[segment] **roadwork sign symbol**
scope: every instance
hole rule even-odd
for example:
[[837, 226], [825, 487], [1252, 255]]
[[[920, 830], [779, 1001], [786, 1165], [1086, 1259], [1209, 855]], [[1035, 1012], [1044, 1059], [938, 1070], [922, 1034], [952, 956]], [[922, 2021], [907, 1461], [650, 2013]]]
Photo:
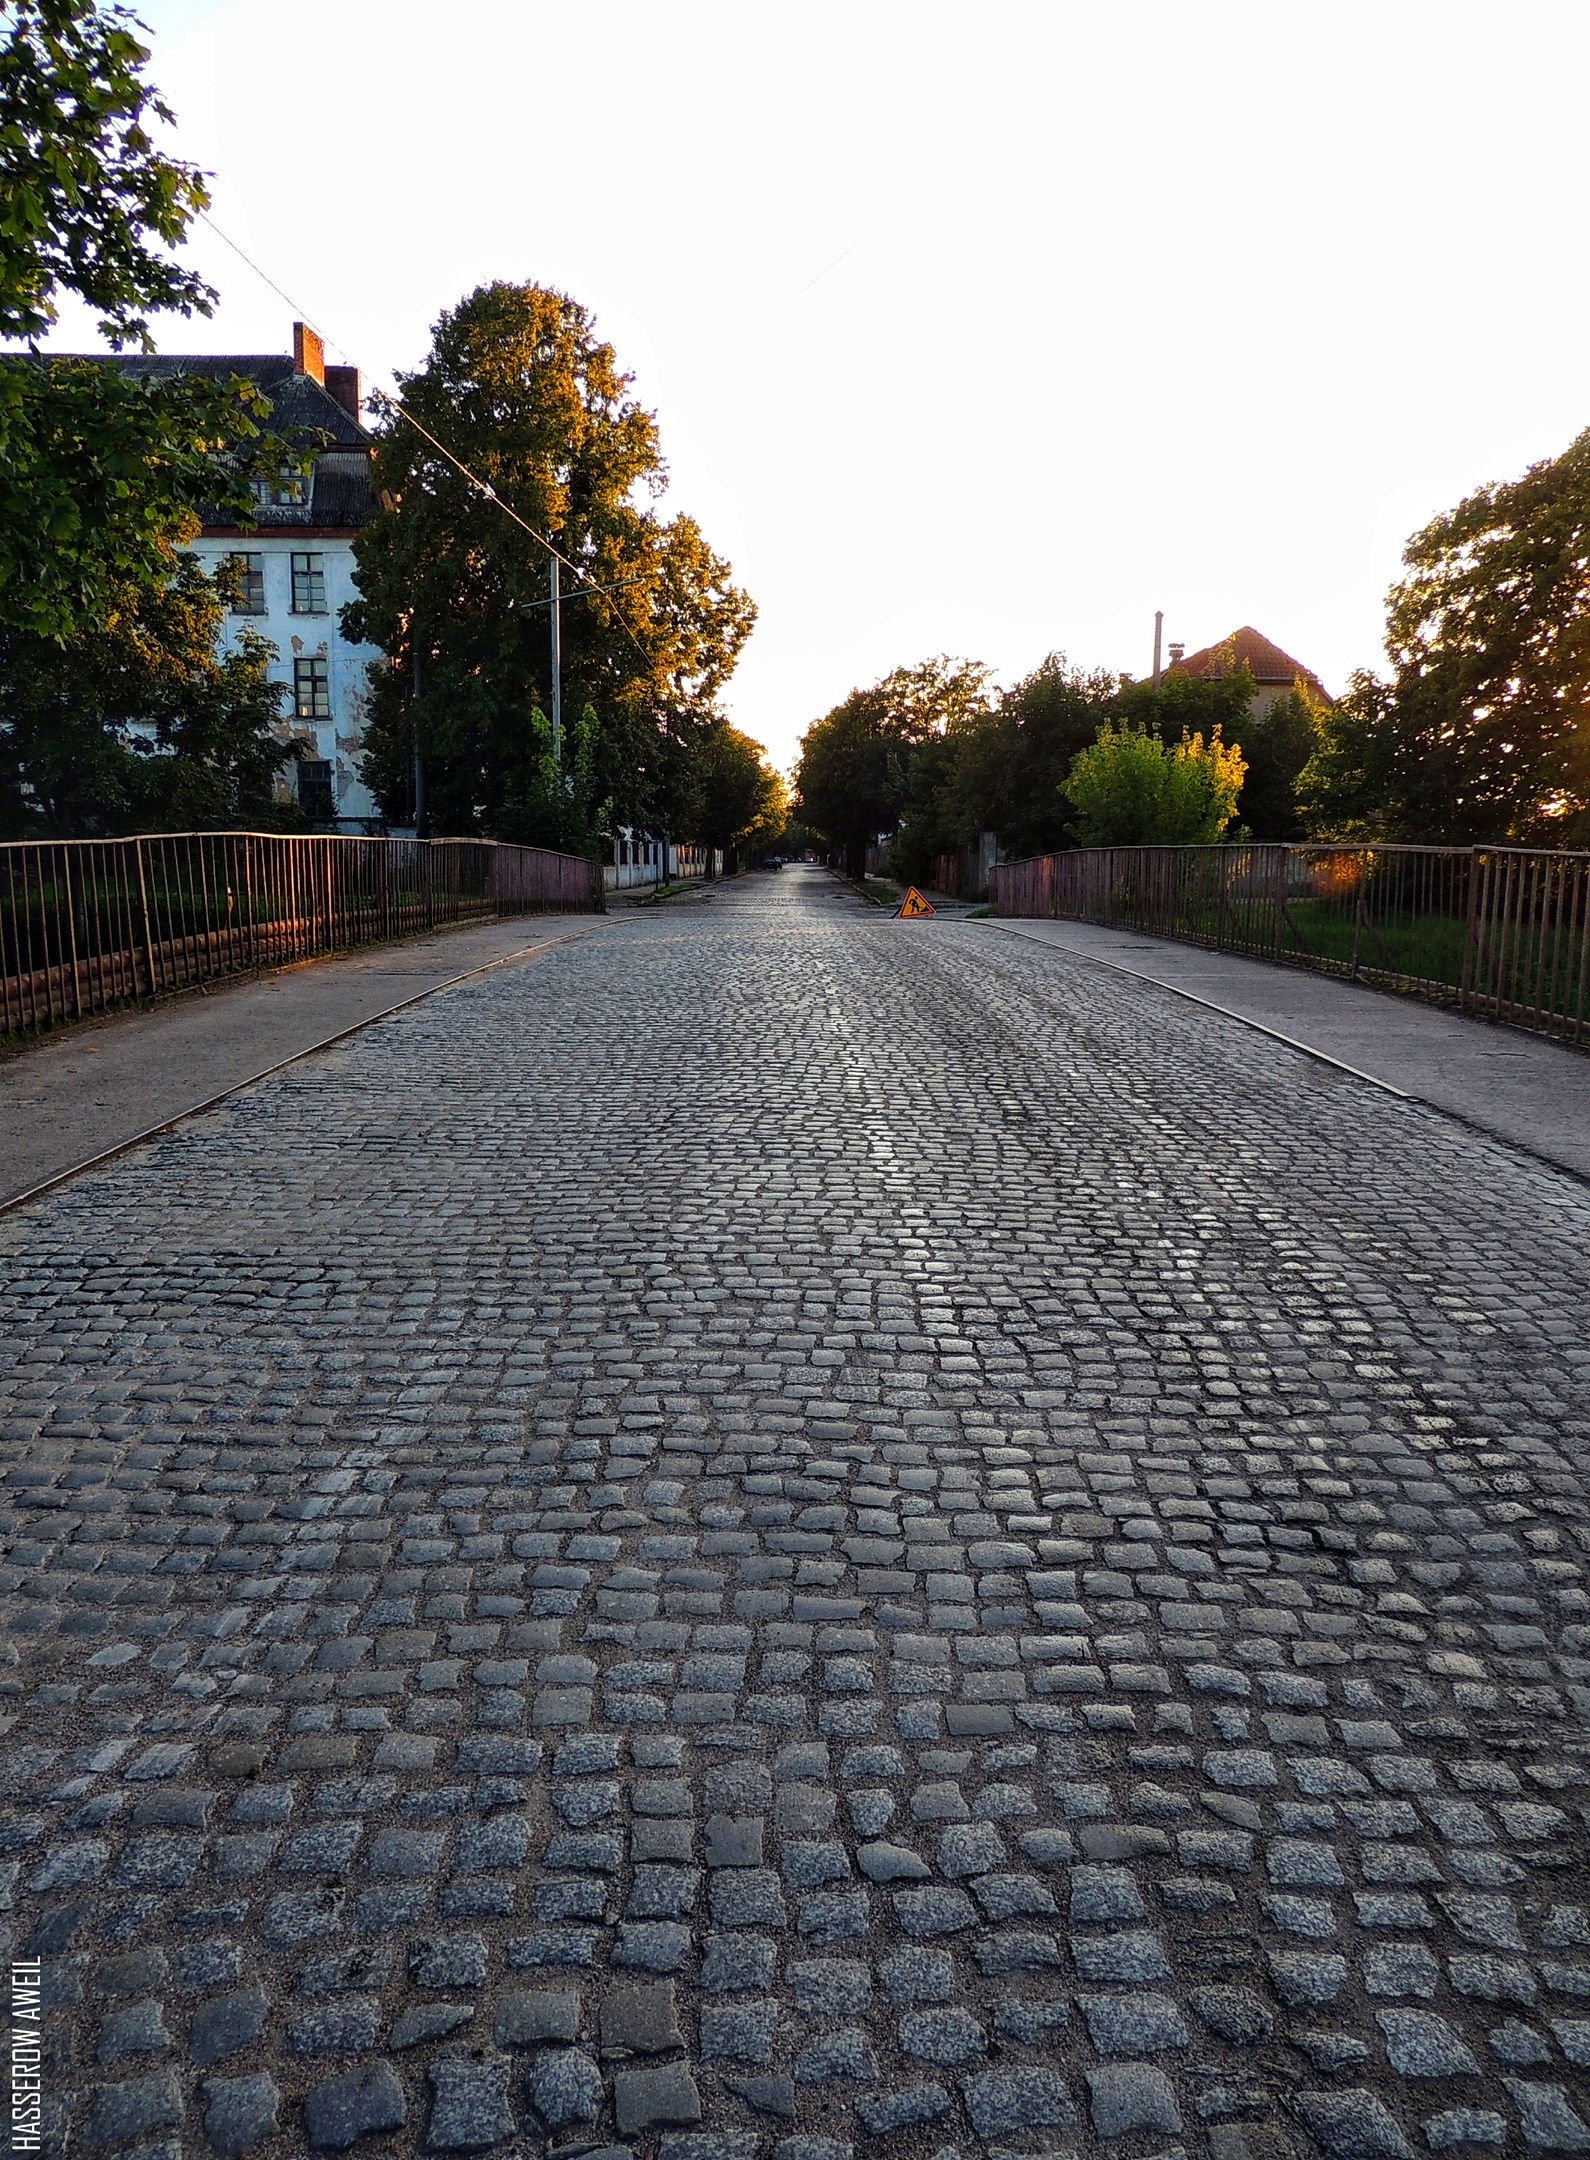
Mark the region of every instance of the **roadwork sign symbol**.
[[937, 912], [915, 887], [911, 885], [908, 889], [902, 904], [896, 912], [897, 917], [904, 918], [931, 917]]

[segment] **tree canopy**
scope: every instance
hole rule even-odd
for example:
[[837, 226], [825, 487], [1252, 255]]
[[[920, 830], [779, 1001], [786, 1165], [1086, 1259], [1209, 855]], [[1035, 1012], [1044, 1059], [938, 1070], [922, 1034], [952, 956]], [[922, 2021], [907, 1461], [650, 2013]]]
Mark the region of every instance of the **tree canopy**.
[[1076, 756], [1062, 790], [1076, 813], [1077, 837], [1083, 847], [1151, 845], [1176, 846], [1206, 845], [1217, 841], [1234, 818], [1246, 767], [1240, 748], [1223, 743], [1218, 728], [1207, 742], [1201, 734], [1185, 734], [1171, 746], [1142, 726], [1104, 724], [1095, 743]]
[[70, 0], [6, 0], [10, 24], [0, 55], [0, 337], [33, 339], [55, 322], [59, 291], [72, 290], [100, 312], [100, 330], [113, 344], [148, 343], [148, 315], [161, 312], [208, 313], [215, 297], [202, 278], [170, 258], [194, 215], [208, 206], [208, 191], [198, 169], [159, 151], [149, 126], [174, 117], [142, 72], [150, 56], [129, 9]]
[[693, 798], [686, 817], [690, 835], [709, 849], [728, 851], [767, 849], [775, 845], [785, 831], [789, 793], [781, 775], [768, 764], [762, 745], [729, 724], [721, 722], [708, 729], [699, 741], [693, 759]]
[[[561, 554], [563, 708], [594, 715], [593, 791], [613, 823], [682, 833], [688, 813], [691, 749], [717, 719], [716, 700], [754, 623], [755, 608], [689, 517], [662, 518], [653, 506], [667, 479], [656, 423], [580, 303], [545, 286], [497, 282], [478, 289], [438, 320], [426, 366], [400, 381], [401, 401], [418, 426], [392, 411], [383, 427], [374, 478], [384, 509], [356, 540], [358, 599], [344, 614], [344, 635], [378, 644], [392, 662], [373, 682], [364, 770], [388, 816], [409, 813], [416, 749], [423, 760], [432, 822], [437, 830], [498, 832], [511, 805], [532, 802], [541, 750], [531, 716], [551, 708], [547, 549], [524, 526], [548, 538]], [[489, 496], [426, 440], [425, 430], [472, 470]]]
[[59, 640], [20, 632], [5, 640], [0, 696], [0, 838], [100, 836], [130, 831], [297, 823], [297, 811], [274, 800], [276, 778], [296, 750], [277, 725], [282, 687], [267, 678], [271, 647], [247, 629], [231, 652], [217, 651], [224, 597], [193, 557], [180, 556], [163, 580], [129, 579], [112, 592], [92, 635]]
[[941, 656], [914, 667], [897, 669], [869, 688], [856, 690], [808, 730], [802, 740], [797, 782], [800, 815], [807, 830], [816, 835], [858, 875], [864, 867], [867, 844], [881, 833], [893, 832], [911, 799], [913, 762], [924, 747], [986, 712], [989, 670], [977, 663]]
[[1346, 698], [1322, 718], [1320, 746], [1300, 782], [1311, 828], [1325, 836], [1568, 845], [1590, 841], [1590, 434], [1587, 430], [1558, 457], [1532, 465], [1518, 480], [1482, 487], [1414, 534], [1403, 552], [1407, 573], [1388, 595], [1389, 680], [1361, 671]]
[[[204, 506], [246, 517], [251, 473], [275, 454], [263, 427], [266, 404], [246, 382], [167, 375], [152, 379], [112, 362], [27, 354], [0, 356], [0, 817], [9, 833], [115, 831], [130, 821], [203, 823], [263, 813], [272, 774], [290, 753], [276, 737], [262, 651], [247, 642], [224, 662], [213, 651], [221, 598], [180, 546], [197, 532]], [[214, 294], [169, 254], [208, 199], [199, 173], [155, 149], [149, 124], [172, 116], [142, 75], [149, 56], [127, 11], [70, 0], [10, 0], [0, 66], [0, 335], [33, 340], [53, 323], [63, 291], [88, 301], [111, 343], [148, 345], [151, 313], [209, 313]], [[128, 723], [152, 727], [157, 756]]]

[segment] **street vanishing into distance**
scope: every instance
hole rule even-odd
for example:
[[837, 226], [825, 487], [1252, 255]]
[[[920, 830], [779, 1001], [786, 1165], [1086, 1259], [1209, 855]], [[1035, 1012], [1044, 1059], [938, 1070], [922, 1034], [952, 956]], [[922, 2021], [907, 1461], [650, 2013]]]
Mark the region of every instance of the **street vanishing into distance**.
[[1590, 2152], [1589, 1194], [1580, 1180], [1169, 994], [967, 920], [894, 921], [805, 866], [645, 910], [418, 1003], [3, 1219], [6, 1838], [16, 1960], [41, 1962], [50, 2068], [46, 2150], [107, 2155], [531, 2152], [670, 2160], [1310, 2159]]

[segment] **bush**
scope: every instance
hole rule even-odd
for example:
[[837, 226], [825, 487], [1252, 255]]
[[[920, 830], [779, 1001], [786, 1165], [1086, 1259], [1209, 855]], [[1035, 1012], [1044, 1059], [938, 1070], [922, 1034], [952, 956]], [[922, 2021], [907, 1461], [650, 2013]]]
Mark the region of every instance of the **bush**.
[[1092, 746], [1078, 754], [1060, 791], [1073, 807], [1078, 838], [1083, 846], [1195, 845], [1216, 842], [1233, 817], [1247, 767], [1239, 746], [1225, 744], [1217, 727], [1206, 744], [1201, 733], [1187, 734], [1169, 748], [1145, 729], [1104, 724]]

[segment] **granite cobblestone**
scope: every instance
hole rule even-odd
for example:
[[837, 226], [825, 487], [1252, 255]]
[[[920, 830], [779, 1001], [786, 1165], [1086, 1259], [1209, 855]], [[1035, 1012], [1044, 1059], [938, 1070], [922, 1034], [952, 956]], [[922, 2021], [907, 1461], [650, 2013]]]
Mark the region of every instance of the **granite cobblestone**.
[[532, 2150], [638, 2160], [1192, 2160], [1590, 2152], [1589, 1203], [1572, 1179], [1049, 949], [991, 945], [969, 924], [891, 925], [806, 870], [732, 886], [418, 1006], [0, 1223], [0, 1709], [9, 1954], [42, 1958], [59, 2099], [77, 2148], [131, 2159]]

